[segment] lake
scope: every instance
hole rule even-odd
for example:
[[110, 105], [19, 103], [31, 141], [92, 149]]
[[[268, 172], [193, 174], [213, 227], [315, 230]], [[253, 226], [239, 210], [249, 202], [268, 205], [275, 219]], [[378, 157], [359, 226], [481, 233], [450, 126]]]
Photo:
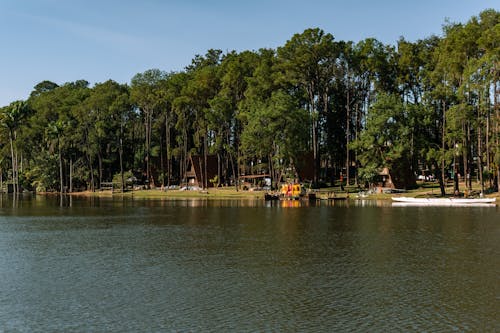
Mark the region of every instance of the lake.
[[354, 201], [343, 203], [313, 205], [295, 202], [175, 200], [128, 200], [97, 198], [24, 197], [18, 200], [3, 196], [0, 202], [0, 332], [299, 332], [455, 331], [486, 332], [500, 331], [500, 207], [392, 207], [390, 202]]

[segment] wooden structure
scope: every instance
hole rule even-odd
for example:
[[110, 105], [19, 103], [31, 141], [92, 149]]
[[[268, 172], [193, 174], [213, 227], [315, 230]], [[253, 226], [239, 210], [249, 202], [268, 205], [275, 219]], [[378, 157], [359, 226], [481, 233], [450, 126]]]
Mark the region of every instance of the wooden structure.
[[411, 184], [409, 185], [404, 181], [408, 178], [401, 177], [401, 175], [395, 171], [391, 171], [386, 167], [384, 167], [375, 178], [373, 185], [379, 193], [386, 192], [392, 192], [403, 191], [407, 189]]
[[308, 152], [299, 157], [296, 162], [295, 165], [296, 170], [299, 177], [300, 181], [310, 181], [314, 179], [314, 165], [315, 161], [314, 160], [313, 154], [312, 152]]
[[393, 183], [391, 175], [388, 168], [384, 167], [379, 173], [376, 177], [374, 183], [375, 187], [382, 188], [387, 188], [394, 189], [395, 187], [394, 183]]
[[380, 171], [375, 180], [374, 186], [381, 189], [404, 190], [415, 187], [415, 176], [413, 175], [409, 166], [407, 167], [404, 165], [398, 168], [389, 170], [389, 168], [385, 167]]
[[188, 186], [194, 186], [203, 188], [205, 183], [208, 187], [212, 187], [215, 185], [209, 181], [215, 178], [218, 174], [218, 160], [217, 155], [207, 155], [206, 180], [205, 179], [205, 159], [203, 155], [190, 155], [188, 158], [188, 163], [187, 170], [185, 174], [184, 179], [186, 179]]
[[262, 187], [268, 184], [264, 184], [266, 178], [271, 178], [271, 175], [267, 174], [257, 174], [255, 175], [240, 175], [240, 181], [244, 182], [241, 185], [245, 186], [250, 189], [250, 188], [257, 187]]
[[98, 190], [102, 191], [111, 190], [112, 192], [114, 185], [113, 187], [114, 183], [112, 182], [101, 182], [100, 187], [100, 189]]

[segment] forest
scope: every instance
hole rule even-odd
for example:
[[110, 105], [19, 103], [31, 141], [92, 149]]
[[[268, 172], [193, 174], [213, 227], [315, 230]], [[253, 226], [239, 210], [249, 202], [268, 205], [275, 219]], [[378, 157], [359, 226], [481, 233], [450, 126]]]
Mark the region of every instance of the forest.
[[[369, 185], [382, 169], [387, 166], [405, 189], [415, 186], [416, 175], [433, 174], [439, 182], [443, 196], [445, 182], [454, 180], [455, 190], [459, 190], [459, 179], [472, 188], [472, 181], [480, 183], [481, 190], [498, 191], [500, 167], [500, 117], [499, 100], [500, 12], [489, 8], [465, 23], [444, 22], [441, 36], [435, 35], [412, 42], [402, 37], [393, 45], [385, 45], [373, 37], [357, 42], [336, 40], [333, 35], [318, 28], [308, 29], [291, 37], [283, 46], [255, 51], [227, 52], [211, 49], [204, 55], [196, 55], [183, 71], [175, 72], [153, 69], [135, 75], [127, 85], [111, 80], [91, 86], [85, 79], [59, 85], [48, 80], [38, 83], [26, 100], [14, 101], [0, 109], [0, 180], [2, 188], [9, 183], [15, 193], [25, 190], [64, 192], [99, 189], [104, 182], [116, 182], [123, 189], [128, 180], [135, 178], [146, 186], [183, 185], [190, 156], [198, 156], [203, 173], [201, 187], [239, 185], [239, 176], [247, 174], [269, 174], [275, 186], [281, 180], [298, 179], [297, 168], [307, 162], [314, 172], [310, 180], [316, 188], [342, 178], [349, 184]], [[207, 156], [217, 156], [217, 177], [207, 179]]]

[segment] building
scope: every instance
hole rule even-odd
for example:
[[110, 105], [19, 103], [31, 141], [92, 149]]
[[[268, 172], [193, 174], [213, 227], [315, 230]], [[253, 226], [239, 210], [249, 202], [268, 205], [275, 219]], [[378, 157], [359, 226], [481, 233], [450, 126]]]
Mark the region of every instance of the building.
[[204, 179], [205, 173], [205, 168], [204, 166], [205, 160], [203, 155], [191, 155], [188, 157], [187, 170], [184, 179], [186, 179], [188, 186], [199, 187], [203, 188], [203, 182], [209, 187], [213, 187], [214, 185], [210, 180], [214, 179], [218, 174], [218, 160], [217, 155], [207, 155], [207, 161], [206, 176], [207, 178], [206, 183]]

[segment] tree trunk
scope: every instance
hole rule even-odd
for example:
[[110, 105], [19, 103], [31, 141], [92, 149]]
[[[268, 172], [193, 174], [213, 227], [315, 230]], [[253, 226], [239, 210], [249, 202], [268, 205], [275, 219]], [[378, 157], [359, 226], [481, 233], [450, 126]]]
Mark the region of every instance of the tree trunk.
[[315, 119], [313, 119], [312, 129], [313, 135], [312, 133], [313, 139], [313, 146], [314, 172], [314, 182], [315, 186], [317, 186], [319, 182], [320, 164], [320, 158], [318, 150], [318, 144], [317, 127], [317, 123]]
[[[440, 193], [443, 198], [446, 194], [445, 188], [444, 181], [442, 174], [443, 173], [437, 173], [437, 176], [440, 188]], [[435, 167], [437, 170], [437, 165]]]
[[467, 170], [467, 165], [468, 155], [467, 150], [468, 152], [467, 145], [467, 130], [466, 123], [465, 120], [462, 124], [462, 131], [463, 135], [462, 140], [462, 158], [463, 176], [465, 189], [467, 187], [466, 180], [467, 182], [467, 178], [466, 176], [468, 171]]
[[217, 153], [217, 187], [219, 187], [221, 183], [221, 155], [219, 150]]
[[[19, 174], [20, 169], [19, 167], [19, 163], [18, 152], [17, 147], [14, 152], [15, 152], [15, 156], [16, 172], [16, 181], [17, 193], [20, 193]], [[17, 133], [15, 133], [16, 141], [17, 139]]]
[[64, 187], [63, 172], [62, 153], [60, 143], [60, 138], [58, 138], [58, 143], [59, 161], [59, 165], [60, 191], [61, 194], [64, 193]]
[[165, 185], [165, 173], [164, 164], [163, 141], [160, 135], [160, 139], [159, 141], [160, 147], [159, 151], [160, 155], [160, 163], [161, 181], [161, 186], [164, 187]]
[[165, 116], [165, 137], [166, 165], [166, 171], [164, 175], [164, 179], [163, 183], [165, 184], [165, 176], [167, 179], [166, 184], [167, 188], [167, 190], [170, 185], [170, 172], [171, 174], [170, 165], [170, 129], [168, 115], [168, 111]]
[[460, 192], [459, 187], [459, 179], [456, 166], [455, 168], [454, 166], [454, 194], [456, 195]]
[[[15, 156], [15, 160], [16, 176], [16, 183], [17, 193], [20, 193], [19, 176], [19, 163], [17, 147], [14, 151]], [[17, 135], [15, 132], [15, 137], [17, 140]]]
[[[355, 137], [355, 141], [357, 141], [358, 137], [358, 134], [360, 126], [358, 123], [360, 117], [359, 116], [359, 105], [357, 102], [355, 105], [355, 130], [354, 128], [355, 134], [354, 132]], [[357, 151], [355, 151], [354, 154], [355, 168], [356, 166], [355, 173], [355, 186], [359, 186], [358, 174], [358, 170], [359, 166], [358, 167]]]
[[[204, 174], [203, 170], [204, 170], [202, 163], [202, 159], [200, 158], [198, 158], [199, 169], [201, 173], [201, 175], [200, 175], [202, 179], [201, 180], [201, 187], [204, 188]], [[200, 186], [200, 180], [196, 179], [198, 180], [198, 186]], [[194, 161], [193, 162], [194, 164]]]
[[486, 166], [488, 171], [489, 177], [489, 186], [492, 187], [492, 183], [490, 159], [490, 137], [489, 139], [490, 131], [490, 114], [489, 99], [489, 95], [488, 97], [487, 107], [486, 124], [485, 142], [486, 150]]
[[238, 182], [236, 174], [236, 172], [233, 159], [231, 153], [229, 153], [229, 159], [231, 164], [233, 176], [235, 180], [235, 188], [238, 193]]
[[144, 118], [145, 138], [145, 149], [146, 157], [145, 155], [146, 169], [146, 180], [148, 185], [147, 186], [148, 190], [150, 187], [151, 178], [150, 165], [150, 154], [151, 142], [152, 120], [152, 114], [153, 112], [147, 108], [145, 109], [144, 110], [144, 114], [145, 120]]
[[149, 136], [149, 111], [145, 111], [145, 146], [146, 154], [145, 158], [146, 162], [146, 182], [149, 189], [149, 151], [150, 147]]
[[484, 181], [483, 177], [482, 160], [482, 153], [481, 134], [481, 127], [482, 126], [478, 125], [478, 136], [477, 140], [478, 150], [477, 162], [478, 168], [478, 174], [481, 187], [481, 195], [485, 194], [484, 193]]
[[[497, 191], [500, 191], [500, 160], [499, 162], [500, 156], [500, 142], [500, 109], [498, 105], [498, 96], [500, 92], [497, 85], [498, 84], [498, 80], [494, 80], [494, 106], [496, 117], [495, 127], [496, 141], [496, 152], [497, 156], [496, 163], [496, 178], [497, 182], [496, 187]], [[496, 70], [496, 65], [495, 68], [495, 73], [497, 73]]]
[[95, 192], [95, 183], [94, 178], [92, 158], [91, 158], [90, 154], [88, 154], [89, 166], [90, 171], [91, 185], [90, 183], [91, 191], [94, 192]]
[[446, 124], [446, 103], [443, 99], [443, 108], [442, 113], [443, 111], [442, 126], [442, 143], [441, 150], [442, 148], [441, 165], [441, 174], [440, 181], [441, 195], [445, 197], [445, 189], [444, 185], [445, 179], [445, 134], [446, 128], [445, 130]]
[[100, 152], [99, 150], [98, 157], [98, 177], [99, 175], [98, 180], [99, 189], [103, 188], [102, 187], [102, 173], [103, 175], [102, 166], [102, 157]]
[[346, 177], [347, 185], [349, 185], [350, 181], [350, 156], [349, 152], [350, 134], [350, 100], [349, 87], [347, 87], [347, 93], [346, 114]]
[[320, 158], [318, 148], [318, 119], [315, 119], [319, 116], [315, 114], [315, 99], [314, 93], [312, 88], [308, 88], [309, 102], [309, 112], [311, 120], [312, 139], [313, 157], [313, 181], [316, 187], [319, 181]]
[[236, 176], [237, 184], [237, 190], [239, 190], [240, 182], [240, 178], [239, 178], [241, 173], [240, 166], [240, 151], [237, 148], [236, 170], [237, 174]]
[[456, 140], [454, 144], [454, 149], [453, 154], [454, 152], [453, 162], [453, 166], [454, 176], [453, 180], [454, 182], [454, 195], [458, 195], [460, 191], [459, 186], [459, 181], [458, 172], [459, 170], [457, 166], [457, 153], [456, 148], [457, 150], [457, 145]]
[[124, 193], [125, 183], [124, 177], [123, 162], [123, 141], [121, 137], [120, 138], [119, 157], [120, 168], [121, 184], [121, 193]]
[[184, 132], [184, 143], [183, 141], [184, 147], [184, 158], [182, 164], [183, 162], [183, 179], [187, 182], [186, 176], [187, 170], [187, 165], [188, 161], [187, 159], [188, 155], [187, 150], [187, 141], [188, 139], [187, 134], [187, 130], [185, 127]]
[[270, 171], [272, 182], [273, 183], [275, 188], [279, 190], [279, 186], [278, 188], [281, 179], [281, 175], [278, 172], [274, 166], [272, 159], [272, 155], [270, 153], [268, 157]]
[[70, 162], [69, 179], [69, 192], [72, 193], [73, 191], [73, 184], [72, 180], [73, 176], [73, 160], [71, 156], [70, 158]]
[[471, 131], [471, 125], [469, 121], [467, 123], [467, 148], [468, 152], [467, 167], [466, 178], [467, 186], [469, 193], [472, 191], [472, 157], [473, 155], [472, 150], [473, 142], [472, 144]]
[[14, 134], [12, 130], [11, 129], [9, 133], [11, 153], [12, 172], [12, 176], [13, 192], [15, 194], [17, 193], [16, 182], [16, 175], [15, 177], [16, 171], [16, 167], [14, 149], [13, 144], [14, 138]]
[[208, 180], [207, 163], [208, 155], [207, 148], [208, 150], [208, 145], [207, 140], [208, 142], [207, 135], [207, 131], [208, 133], [207, 129], [204, 138], [204, 149], [203, 147], [204, 155], [204, 184], [203, 188], [206, 189], [208, 188]]

